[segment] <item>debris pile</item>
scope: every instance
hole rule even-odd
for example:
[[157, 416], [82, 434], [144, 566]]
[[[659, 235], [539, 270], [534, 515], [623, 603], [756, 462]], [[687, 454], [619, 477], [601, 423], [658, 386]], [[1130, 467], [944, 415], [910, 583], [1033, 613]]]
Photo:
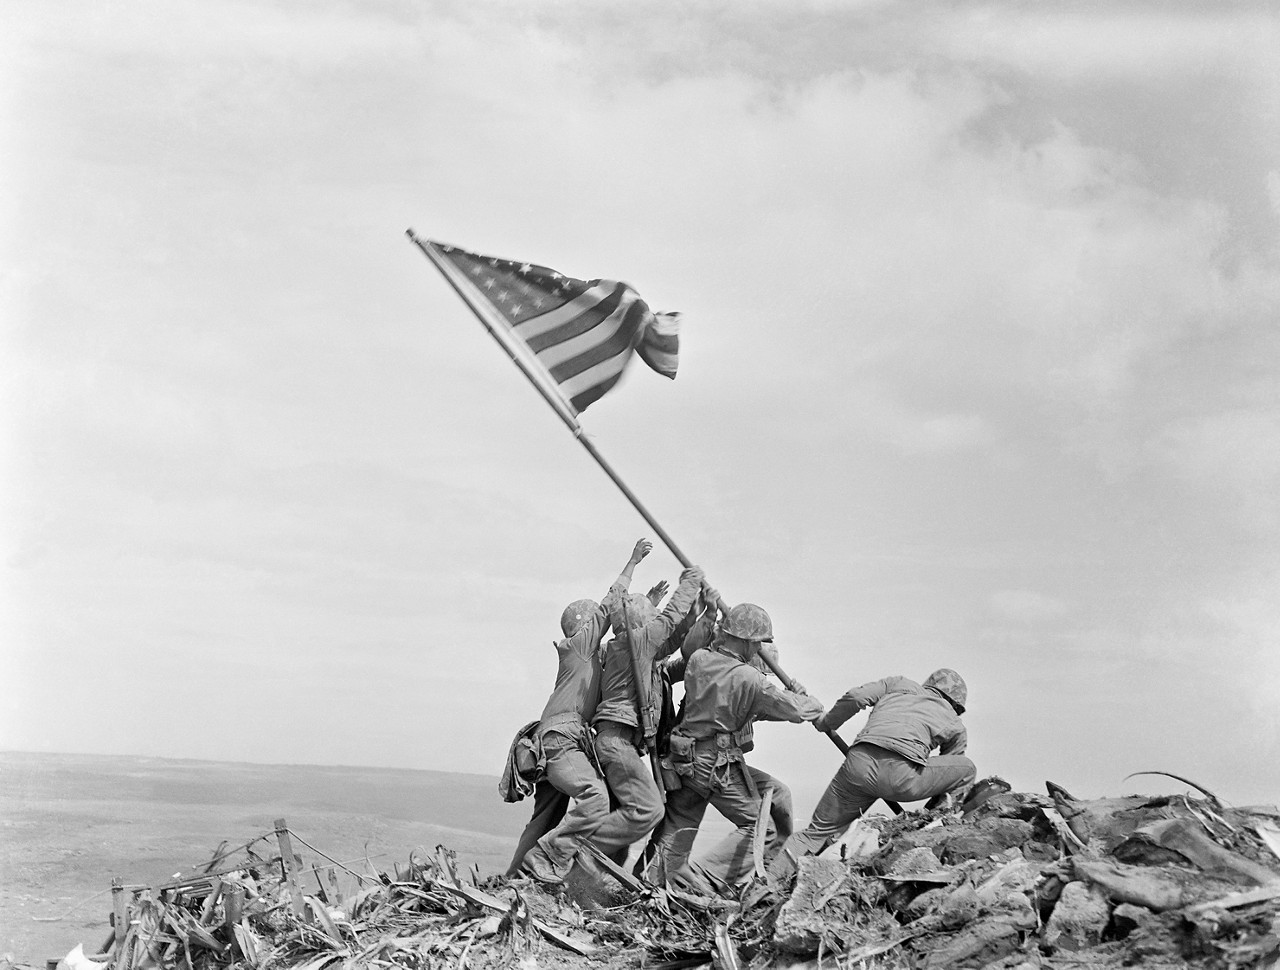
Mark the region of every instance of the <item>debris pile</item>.
[[359, 873], [336, 861], [303, 868], [281, 819], [269, 851], [220, 852], [198, 877], [154, 888], [117, 887], [113, 935], [100, 954], [85, 956], [79, 948], [61, 962], [59, 970], [217, 970], [234, 967], [351, 970], [376, 967], [443, 968], [642, 966], [659, 970], [712, 966], [717, 970], [751, 970], [833, 962], [842, 970], [855, 967], [1104, 967], [1140, 964], [1167, 967], [1268, 967], [1280, 964], [1280, 810], [1226, 807], [1210, 794], [1080, 800], [1050, 782], [1047, 796], [1014, 792], [998, 779], [985, 779], [956, 808], [863, 818], [853, 850], [800, 860], [794, 878], [774, 882], [763, 869], [731, 899], [646, 886], [585, 852], [565, 886], [552, 890], [531, 881], [461, 872], [448, 849], [414, 853], [394, 871]]

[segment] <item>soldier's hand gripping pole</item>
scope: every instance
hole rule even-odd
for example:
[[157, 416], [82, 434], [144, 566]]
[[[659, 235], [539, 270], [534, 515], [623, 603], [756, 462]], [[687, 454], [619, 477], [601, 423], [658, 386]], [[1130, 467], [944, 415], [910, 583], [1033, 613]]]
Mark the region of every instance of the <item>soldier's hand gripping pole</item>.
[[[788, 675], [772, 657], [760, 651], [757, 655], [761, 658], [787, 690], [796, 691], [795, 681]], [[827, 736], [843, 755], [848, 755], [851, 747], [833, 730], [826, 730], [822, 732]], [[720, 612], [727, 615], [729, 608], [722, 597], [718, 597], [715, 605]], [[887, 806], [896, 814], [902, 814], [903, 809], [897, 802], [885, 799]]]
[[[761, 653], [761, 658], [787, 690], [795, 691], [796, 685], [794, 680], [781, 668], [779, 664], [770, 657]], [[842, 755], [848, 755], [849, 747], [838, 734], [833, 731], [823, 731], [840, 751]], [[722, 597], [717, 596], [716, 608], [723, 614], [727, 616], [729, 607]]]

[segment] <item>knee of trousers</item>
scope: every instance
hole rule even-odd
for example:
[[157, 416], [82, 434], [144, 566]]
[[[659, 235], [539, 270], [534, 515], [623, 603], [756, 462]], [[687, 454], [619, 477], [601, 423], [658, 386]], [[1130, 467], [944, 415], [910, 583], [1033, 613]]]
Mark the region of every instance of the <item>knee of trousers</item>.
[[602, 788], [589, 787], [574, 795], [571, 813], [579, 817], [593, 818], [603, 818], [609, 813], [610, 809], [608, 792]]

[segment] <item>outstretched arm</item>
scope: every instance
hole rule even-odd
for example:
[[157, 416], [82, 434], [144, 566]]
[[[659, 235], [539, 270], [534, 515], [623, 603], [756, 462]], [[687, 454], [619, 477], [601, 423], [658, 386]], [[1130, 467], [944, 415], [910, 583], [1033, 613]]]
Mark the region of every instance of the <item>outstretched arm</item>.
[[619, 575], [617, 582], [625, 588], [629, 587], [635, 567], [651, 552], [653, 545], [650, 540], [642, 538], [637, 540], [630, 557]]
[[860, 711], [872, 706], [887, 694], [891, 692], [901, 678], [894, 677], [868, 683], [852, 689], [847, 692], [814, 724], [819, 731], [835, 730]]

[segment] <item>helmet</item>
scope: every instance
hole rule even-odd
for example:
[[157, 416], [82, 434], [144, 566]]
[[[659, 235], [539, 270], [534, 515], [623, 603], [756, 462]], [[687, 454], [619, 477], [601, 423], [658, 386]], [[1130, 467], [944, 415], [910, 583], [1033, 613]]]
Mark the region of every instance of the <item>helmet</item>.
[[962, 677], [954, 670], [947, 668], [941, 668], [930, 674], [922, 686], [926, 688], [931, 688], [944, 696], [962, 713], [967, 707], [967, 686]]
[[727, 619], [722, 627], [723, 633], [748, 641], [773, 641], [771, 618], [764, 609], [752, 603], [742, 603], [730, 609]]
[[632, 593], [627, 596], [627, 609], [632, 627], [641, 627], [656, 615], [656, 609], [648, 597], [642, 594]]
[[562, 613], [560, 624], [565, 638], [571, 637], [578, 632], [586, 618], [593, 612], [599, 609], [599, 604], [592, 599], [580, 599], [574, 601], [567, 606]]
[[611, 608], [611, 622], [615, 635], [620, 635], [623, 630], [640, 628], [656, 615], [656, 610], [646, 596], [639, 594], [624, 594], [620, 601], [615, 600]]

